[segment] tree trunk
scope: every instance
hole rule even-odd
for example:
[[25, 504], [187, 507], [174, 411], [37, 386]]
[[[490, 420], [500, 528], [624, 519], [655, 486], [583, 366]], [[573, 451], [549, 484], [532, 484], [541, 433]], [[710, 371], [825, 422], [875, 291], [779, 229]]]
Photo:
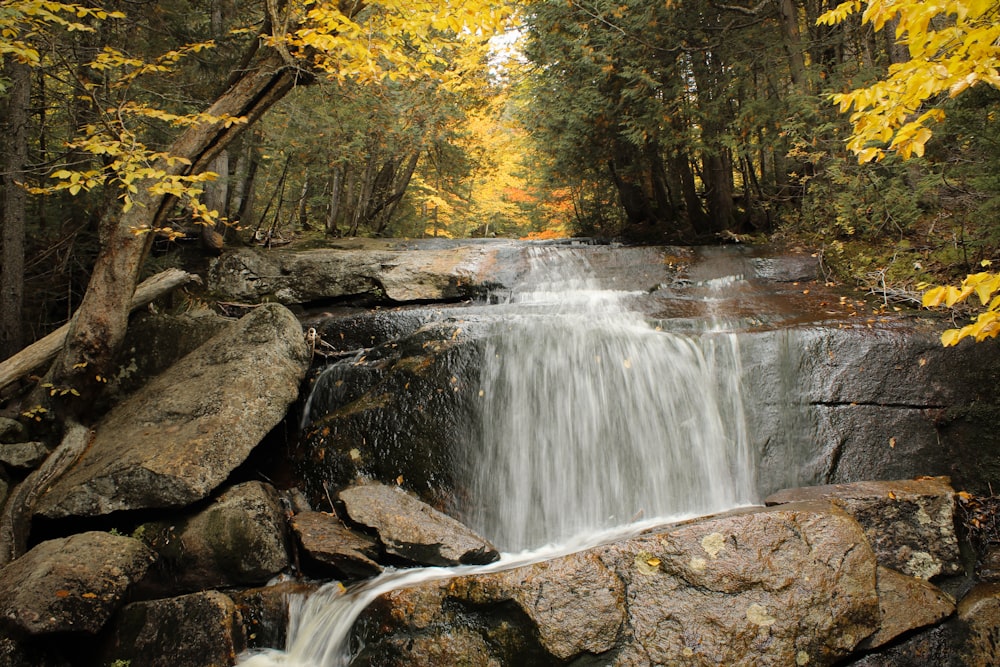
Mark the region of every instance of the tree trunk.
[[[140, 184], [135, 204], [128, 212], [108, 213], [100, 223], [101, 248], [83, 300], [71, 326], [64, 348], [53, 364], [49, 379], [54, 385], [75, 388], [81, 396], [63, 405], [54, 405], [63, 415], [82, 416], [102, 385], [96, 378], [109, 374], [112, 358], [125, 334], [130, 302], [151, 237], [149, 233], [136, 235], [133, 230], [160, 226], [174, 202], [165, 196], [151, 194], [145, 184]], [[242, 129], [255, 121], [269, 108], [289, 91], [296, 82], [296, 72], [288, 68], [279, 54], [271, 52], [243, 71], [232, 85], [207, 109], [207, 114], [247, 117], [247, 124], [207, 123], [189, 128], [172, 143], [166, 153], [191, 161], [188, 170], [180, 164], [158, 166], [170, 173], [201, 173]]]
[[806, 92], [806, 68], [800, 31], [799, 16], [799, 10], [794, 0], [780, 0], [780, 9], [782, 17], [785, 39], [785, 47], [789, 62], [790, 74], [794, 85], [799, 91]]
[[333, 166], [331, 172], [329, 180], [328, 204], [326, 213], [325, 230], [327, 236], [338, 236], [339, 234], [337, 223], [340, 210], [340, 204], [343, 176], [343, 169], [339, 166]]
[[[0, 363], [0, 390], [53, 359], [65, 342], [71, 325], [66, 324]], [[130, 304], [130, 311], [134, 311], [181, 286], [193, 281], [200, 281], [199, 277], [176, 268], [172, 268], [151, 277], [138, 286]]]
[[2, 230], [0, 264], [0, 359], [7, 358], [20, 350], [23, 344], [23, 317], [26, 195], [21, 185], [28, 156], [28, 131], [31, 79], [30, 67], [9, 56], [4, 59], [4, 73], [10, 82], [3, 123], [3, 164], [0, 176], [2, 183]]

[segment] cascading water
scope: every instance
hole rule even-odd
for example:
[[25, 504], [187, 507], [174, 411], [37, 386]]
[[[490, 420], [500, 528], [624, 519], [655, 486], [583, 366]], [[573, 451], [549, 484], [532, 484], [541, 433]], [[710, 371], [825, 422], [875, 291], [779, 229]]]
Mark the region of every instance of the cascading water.
[[[700, 336], [665, 332], [666, 321], [654, 326], [632, 306], [647, 293], [600, 283], [589, 264], [593, 247], [537, 247], [529, 248], [529, 268], [523, 285], [491, 307], [498, 315], [486, 341], [481, 377], [480, 414], [456, 477], [466, 485], [473, 504], [461, 509], [467, 523], [508, 553], [488, 570], [510, 567], [607, 540], [610, 528], [630, 524], [710, 513], [753, 502], [755, 496], [752, 464], [743, 417], [739, 349], [736, 338], [708, 318]], [[354, 619], [381, 592], [474, 568], [435, 568], [387, 574], [344, 595], [338, 584], [324, 588], [305, 603], [293, 603], [286, 651], [251, 655], [241, 664], [259, 667], [278, 665], [312, 667], [350, 664], [347, 642]]]
[[487, 344], [482, 373], [482, 407], [479, 446], [467, 448], [464, 470], [476, 505], [467, 511], [467, 522], [503, 549], [514, 551], [565, 540], [581, 532], [625, 524], [641, 517], [710, 513], [753, 500], [752, 469], [743, 424], [738, 347], [733, 333], [696, 337], [674, 334], [652, 326], [628, 304], [645, 293], [602, 287], [586, 262], [588, 248], [534, 247], [526, 287], [513, 293]]

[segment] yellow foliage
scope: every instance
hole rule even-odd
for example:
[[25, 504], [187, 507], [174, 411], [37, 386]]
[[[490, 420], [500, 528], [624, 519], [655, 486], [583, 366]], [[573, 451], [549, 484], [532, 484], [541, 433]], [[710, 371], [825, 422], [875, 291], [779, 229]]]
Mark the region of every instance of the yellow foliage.
[[892, 65], [885, 79], [868, 87], [830, 96], [843, 112], [855, 109], [850, 118], [854, 129], [847, 146], [862, 163], [883, 159], [888, 151], [896, 151], [903, 159], [923, 155], [925, 145], [933, 133], [927, 126], [944, 118], [943, 110], [924, 106], [946, 97], [953, 97], [970, 87], [982, 83], [1000, 88], [1000, 0], [853, 0], [849, 0], [822, 15], [817, 22], [833, 26], [864, 8], [861, 20], [879, 31], [888, 23], [896, 21], [896, 39], [908, 48], [910, 60]]
[[[944, 346], [954, 345], [965, 338], [972, 338], [977, 342], [997, 336], [1000, 332], [1000, 274], [986, 271], [968, 275], [959, 286], [934, 286], [926, 290], [922, 298], [923, 306], [928, 307], [946, 306], [951, 307], [966, 300], [974, 294], [978, 297], [980, 304], [984, 309], [972, 323], [956, 329], [948, 329], [942, 334], [941, 339]], [[990, 262], [983, 262], [987, 267]]]

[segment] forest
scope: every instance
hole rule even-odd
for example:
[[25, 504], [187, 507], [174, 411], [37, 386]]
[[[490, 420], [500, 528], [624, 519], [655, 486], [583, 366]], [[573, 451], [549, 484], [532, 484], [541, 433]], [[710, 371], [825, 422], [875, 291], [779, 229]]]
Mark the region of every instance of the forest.
[[[0, 277], [0, 360], [80, 314], [53, 373], [68, 385], [81, 368], [97, 375], [124, 331], [128, 299], [138, 280], [177, 263], [182, 252], [218, 253], [222, 247], [353, 236], [550, 238], [580, 236], [641, 243], [776, 243], [819, 252], [828, 279], [870, 290], [890, 302], [918, 306], [925, 285], [954, 282], [989, 265], [1000, 245], [1000, 93], [998, 0], [854, 0], [841, 4], [827, 0], [529, 0], [504, 4], [474, 0], [423, 2], [178, 0], [105, 3], [99, 6], [29, 0], [0, 2], [2, 189], [2, 269]], [[978, 288], [933, 293], [932, 302], [952, 305]]]

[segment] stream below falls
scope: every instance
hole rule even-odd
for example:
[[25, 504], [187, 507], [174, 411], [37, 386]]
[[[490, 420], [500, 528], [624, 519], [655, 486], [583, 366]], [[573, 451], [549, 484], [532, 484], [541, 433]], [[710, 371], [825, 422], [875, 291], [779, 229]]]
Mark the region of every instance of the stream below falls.
[[[705, 248], [694, 269], [685, 257], [664, 256], [662, 250], [583, 245], [539, 245], [526, 248], [524, 267], [514, 287], [496, 291], [473, 308], [485, 321], [477, 407], [465, 437], [475, 439], [458, 454], [454, 477], [468, 491], [466, 505], [455, 508], [458, 517], [505, 552], [500, 561], [487, 566], [398, 570], [346, 590], [335, 581], [308, 598], [291, 599], [287, 647], [245, 655], [240, 664], [250, 666], [338, 667], [351, 664], [350, 627], [363, 608], [382, 592], [423, 581], [526, 564], [626, 536], [657, 524], [757, 503], [756, 454], [750, 449], [744, 405], [748, 391], [737, 332], [749, 326], [770, 326], [801, 316], [801, 312], [771, 310], [754, 277], [767, 268], [745, 254]], [[320, 419], [313, 406], [308, 419]]]

